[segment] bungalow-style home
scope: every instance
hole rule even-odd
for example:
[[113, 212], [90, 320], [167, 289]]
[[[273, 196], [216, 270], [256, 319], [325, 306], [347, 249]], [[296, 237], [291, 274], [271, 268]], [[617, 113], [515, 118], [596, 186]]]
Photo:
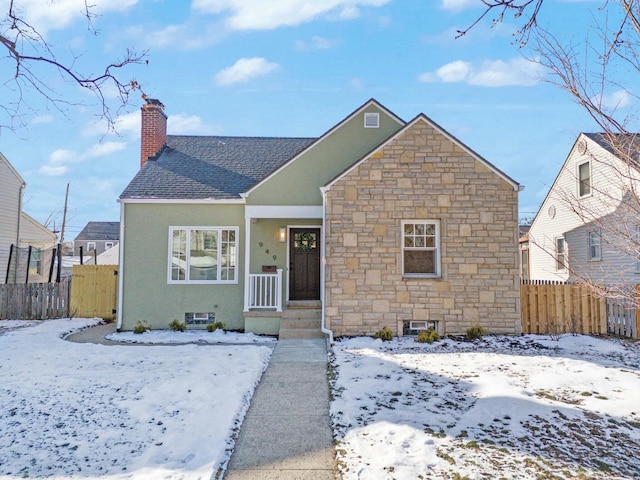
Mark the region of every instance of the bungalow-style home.
[[580, 133], [574, 144], [531, 225], [529, 232], [530, 280], [585, 282], [606, 286], [635, 285], [640, 279], [640, 261], [638, 243], [640, 236], [640, 207], [638, 203], [638, 189], [640, 182], [637, 160], [638, 142], [634, 135], [618, 135], [599, 133]]
[[56, 242], [56, 235], [27, 214], [22, 210], [24, 191], [26, 187], [26, 183], [2, 153], [0, 153], [0, 284], [8, 283], [43, 282], [48, 281], [48, 274], [53, 248]]
[[83, 255], [99, 255], [115, 246], [119, 243], [120, 230], [120, 226], [119, 222], [100, 221], [89, 221], [79, 234], [74, 238], [74, 255], [79, 256], [82, 249]]
[[118, 329], [129, 330], [144, 320], [154, 328], [166, 328], [173, 319], [186, 323], [188, 328], [201, 328], [214, 321], [224, 321], [226, 328], [289, 337], [301, 332], [334, 335], [371, 335], [386, 326], [397, 336], [432, 327], [442, 334], [459, 334], [479, 324], [488, 332], [511, 334], [520, 333], [518, 238], [518, 198], [519, 184], [421, 113], [407, 123], [372, 98], [318, 138], [278, 138], [166, 135], [166, 117], [162, 103], [149, 99], [142, 109], [141, 168], [121, 195], [121, 242]]

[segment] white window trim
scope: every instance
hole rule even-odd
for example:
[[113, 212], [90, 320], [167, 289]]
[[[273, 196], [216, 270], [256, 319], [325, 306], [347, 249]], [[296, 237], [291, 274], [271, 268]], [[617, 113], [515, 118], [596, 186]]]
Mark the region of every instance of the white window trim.
[[[589, 160], [578, 163], [576, 167], [577, 189], [577, 198], [586, 198], [592, 196], [593, 189], [593, 185], [592, 166], [591, 161]], [[589, 173], [589, 193], [581, 195], [580, 190], [581, 186], [580, 167], [586, 164], [588, 165]]]
[[[401, 248], [402, 277], [406, 278], [441, 278], [440, 229], [440, 221], [435, 219], [414, 219], [412, 220], [403, 220], [401, 223], [401, 230], [400, 234]], [[431, 248], [426, 247], [408, 248], [404, 246], [404, 226], [407, 224], [435, 224], [435, 247]], [[404, 254], [405, 250], [431, 250], [435, 251], [435, 261], [436, 271], [434, 274], [428, 273], [405, 273], [404, 270], [405, 263], [404, 258]]]
[[113, 242], [105, 242], [105, 250], [107, 250], [111, 248], [113, 248], [114, 244]]
[[368, 112], [364, 112], [364, 128], [379, 128], [380, 124], [380, 117], [379, 113]]
[[[602, 257], [602, 244], [601, 233], [598, 231], [588, 231], [587, 242], [588, 250], [587, 254], [589, 261], [600, 261]], [[592, 239], [597, 237], [598, 241], [598, 256], [591, 256], [592, 250]]]
[[87, 250], [88, 252], [97, 250], [96, 249], [96, 242], [87, 242]]
[[[239, 242], [239, 228], [235, 226], [169, 226], [167, 261], [167, 280], [168, 284], [184, 285], [187, 284], [238, 284]], [[191, 280], [187, 278], [184, 280], [172, 280], [172, 248], [173, 232], [177, 230], [187, 230], [187, 247], [186, 251], [187, 261], [186, 277], [188, 277], [188, 267], [190, 263], [190, 239], [191, 231], [199, 230], [218, 231], [218, 243], [217, 247], [218, 255], [221, 255], [222, 231], [227, 230], [235, 232], [236, 258], [234, 269], [234, 280], [220, 280], [222, 264], [219, 260], [217, 264], [217, 280]]]
[[[554, 238], [554, 261], [555, 271], [567, 271], [567, 261], [568, 257], [567, 252], [567, 244], [566, 240], [564, 236], [559, 236]], [[562, 263], [564, 268], [558, 268], [558, 242], [559, 238], [563, 240], [564, 249], [562, 253], [563, 259]]]

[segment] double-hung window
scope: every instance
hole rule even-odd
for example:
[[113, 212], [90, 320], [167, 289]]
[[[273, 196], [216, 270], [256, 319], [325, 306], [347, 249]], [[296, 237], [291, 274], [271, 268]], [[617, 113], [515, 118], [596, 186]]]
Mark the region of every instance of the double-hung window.
[[403, 276], [412, 277], [421, 277], [434, 278], [440, 276], [440, 225], [438, 220], [412, 220], [402, 222], [402, 238]]
[[601, 236], [599, 231], [592, 231], [588, 233], [588, 256], [589, 260], [593, 261], [597, 261], [601, 260]]
[[556, 270], [560, 271], [566, 269], [566, 246], [564, 237], [558, 237], [555, 241], [556, 258], [555, 260], [556, 266]]
[[238, 274], [237, 263], [237, 249], [238, 229], [234, 227], [169, 227], [169, 248], [168, 283], [237, 283]]
[[587, 196], [591, 194], [591, 175], [590, 162], [585, 162], [578, 165], [578, 193], [579, 197]]

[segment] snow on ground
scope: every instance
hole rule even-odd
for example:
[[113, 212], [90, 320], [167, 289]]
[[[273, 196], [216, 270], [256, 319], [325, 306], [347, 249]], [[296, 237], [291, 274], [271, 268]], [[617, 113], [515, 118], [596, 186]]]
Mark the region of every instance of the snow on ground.
[[[80, 319], [38, 322], [0, 321], [0, 478], [111, 479], [209, 479], [226, 466], [236, 434], [247, 410], [250, 398], [271, 355], [271, 347], [255, 345], [183, 345], [147, 347], [111, 346], [72, 343], [61, 339], [67, 334], [96, 324], [98, 320]], [[184, 331], [168, 335], [184, 337]]]
[[205, 330], [189, 330], [182, 332], [176, 332], [169, 330], [150, 330], [138, 335], [130, 331], [108, 334], [106, 338], [113, 341], [125, 343], [158, 344], [186, 344], [190, 343], [213, 344], [265, 344], [273, 342], [274, 346], [276, 341], [275, 337], [258, 336], [251, 333], [243, 333], [231, 332], [218, 329], [213, 332], [209, 332]]
[[542, 336], [488, 337], [472, 342], [448, 339], [430, 345], [417, 343], [411, 337], [386, 342], [366, 338], [346, 339], [336, 343], [331, 364], [333, 400], [331, 406], [339, 468], [344, 479], [588, 479], [640, 479], [640, 342], [565, 335], [558, 342]]

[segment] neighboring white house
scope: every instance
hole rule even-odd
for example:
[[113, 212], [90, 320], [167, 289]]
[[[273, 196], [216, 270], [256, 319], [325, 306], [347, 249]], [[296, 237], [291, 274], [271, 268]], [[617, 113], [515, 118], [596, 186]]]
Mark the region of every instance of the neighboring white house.
[[[11, 282], [24, 282], [26, 269], [28, 246], [32, 247], [32, 255], [29, 261], [29, 281], [42, 281], [47, 272], [45, 266], [47, 251], [55, 245], [56, 235], [22, 211], [23, 196], [26, 183], [5, 157], [0, 152], [0, 283]], [[12, 267], [21, 266], [18, 268], [8, 268], [10, 255]]]
[[640, 207], [637, 203], [640, 185], [639, 165], [633, 161], [624, 161], [625, 158], [637, 158], [638, 145], [635, 136], [608, 136], [604, 134], [581, 133], [578, 137], [531, 225], [529, 232], [529, 276], [530, 280], [585, 281], [603, 285], [625, 285], [638, 283], [640, 279], [640, 266], [638, 252], [638, 240], [640, 232]]

